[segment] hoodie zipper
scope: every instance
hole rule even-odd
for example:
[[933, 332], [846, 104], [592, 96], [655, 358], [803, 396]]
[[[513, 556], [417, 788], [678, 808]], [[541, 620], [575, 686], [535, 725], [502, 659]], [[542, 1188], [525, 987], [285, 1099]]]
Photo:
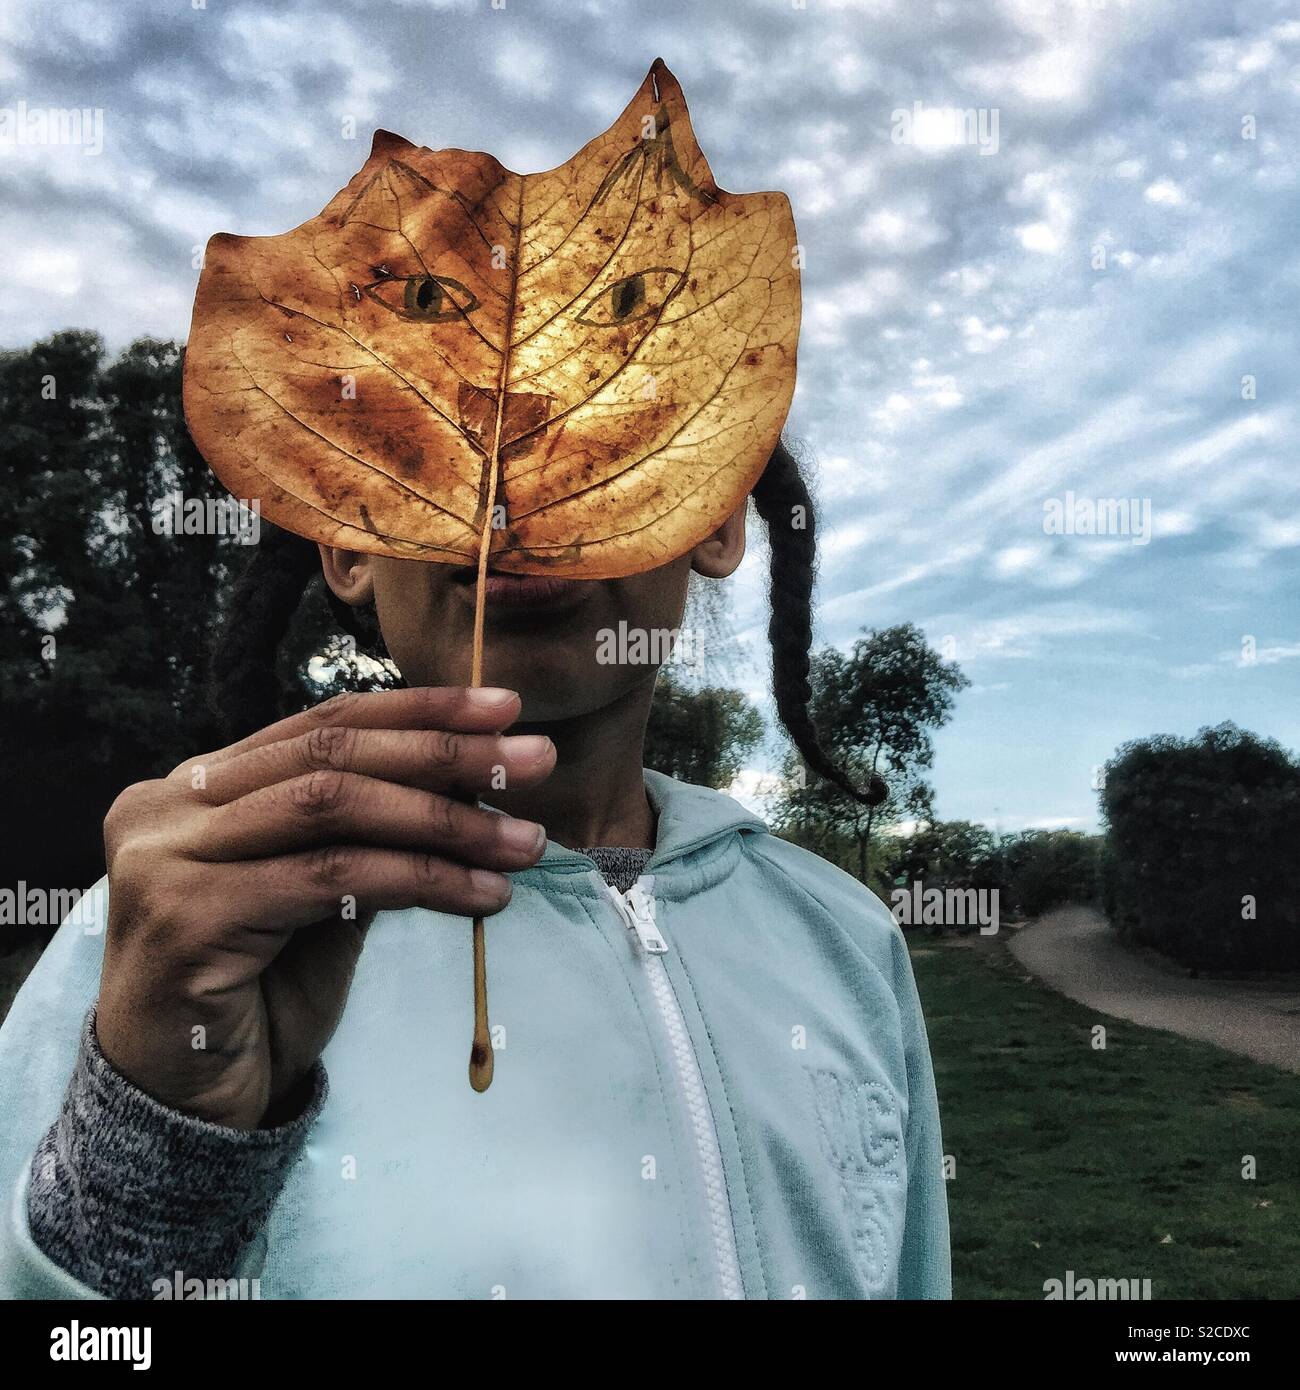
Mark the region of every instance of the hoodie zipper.
[[624, 894], [606, 883], [607, 890], [637, 942], [651, 992], [668, 1038], [678, 1083], [693, 1130], [708, 1209], [716, 1268], [724, 1300], [743, 1299], [743, 1287], [719, 1139], [701, 1069], [678, 1001], [662, 958], [669, 948], [657, 924], [653, 875], [644, 875]]

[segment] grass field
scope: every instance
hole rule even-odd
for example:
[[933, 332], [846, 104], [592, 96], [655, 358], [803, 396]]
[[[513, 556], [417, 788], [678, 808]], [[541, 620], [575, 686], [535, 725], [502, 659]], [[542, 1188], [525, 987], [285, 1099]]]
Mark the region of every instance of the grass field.
[[[1296, 1298], [1300, 1288], [1300, 1078], [1199, 1043], [1107, 1018], [1031, 982], [998, 942], [961, 945], [917, 936], [912, 956], [931, 1038], [947, 1153], [955, 1160], [955, 1176], [948, 1185], [953, 1241], [954, 1295], [959, 1298], [1041, 1298], [1048, 1278], [1150, 1278], [1153, 1298]], [[1106, 1027], [1105, 1050], [1094, 1049], [1092, 1031], [1097, 1023]], [[1247, 1155], [1255, 1160], [1255, 1180], [1242, 1178]]]

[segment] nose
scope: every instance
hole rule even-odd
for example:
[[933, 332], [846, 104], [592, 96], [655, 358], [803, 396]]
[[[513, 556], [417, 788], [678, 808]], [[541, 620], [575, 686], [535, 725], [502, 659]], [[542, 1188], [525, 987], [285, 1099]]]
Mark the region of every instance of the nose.
[[[544, 436], [554, 397], [546, 394], [507, 391], [501, 417], [501, 438], [499, 459], [509, 461], [529, 455]], [[498, 391], [462, 382], [459, 388], [458, 405], [461, 425], [487, 456], [491, 455], [495, 441], [499, 395]]]

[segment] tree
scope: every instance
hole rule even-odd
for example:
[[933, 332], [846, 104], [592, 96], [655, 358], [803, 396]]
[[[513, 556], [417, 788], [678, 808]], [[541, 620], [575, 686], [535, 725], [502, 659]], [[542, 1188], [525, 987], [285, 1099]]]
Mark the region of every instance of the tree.
[[[173, 742], [178, 714], [167, 647], [194, 630], [194, 615], [162, 600], [160, 576], [140, 559], [140, 514], [131, 504], [126, 478], [132, 459], [141, 476], [133, 485], [148, 488], [176, 455], [159, 441], [179, 419], [179, 351], [152, 344], [131, 349], [120, 360], [121, 372], [111, 381], [101, 340], [94, 334], [64, 332], [22, 351], [0, 355], [0, 404], [9, 427], [0, 446], [0, 501], [7, 519], [5, 587], [0, 595], [0, 622], [5, 650], [0, 695], [5, 717], [0, 735], [0, 796], [25, 810], [5, 842], [6, 877], [65, 887], [92, 881], [100, 870], [100, 824], [105, 808], [125, 781], [154, 771], [150, 755]], [[190, 552], [177, 556], [178, 569], [197, 558]]]
[[1052, 908], [1067, 904], [1089, 904], [1097, 901], [1100, 837], [1069, 830], [1030, 829], [1005, 837], [999, 846], [1005, 911], [1027, 918], [1039, 916]]
[[911, 835], [888, 838], [883, 858], [886, 880], [897, 886], [918, 882], [941, 889], [996, 890], [1002, 917], [1035, 917], [1061, 904], [1096, 902], [1098, 895], [1098, 863], [1102, 838], [1069, 830], [1030, 829], [998, 837], [984, 825], [967, 821], [937, 822], [920, 825]]
[[1224, 722], [1188, 738], [1157, 736], [1125, 743], [1107, 765], [1101, 799], [1107, 835], [1103, 864], [1103, 903], [1108, 916], [1122, 936], [1159, 949], [1194, 968], [1300, 969], [1300, 761], [1278, 744]]
[[889, 842], [883, 865], [887, 877], [897, 886], [918, 882], [939, 888], [997, 888], [1001, 887], [999, 842], [993, 832], [983, 825], [968, 821], [933, 821], [919, 825], [911, 835], [893, 837]]
[[762, 741], [765, 728], [760, 713], [740, 691], [716, 686], [692, 687], [674, 673], [672, 667], [664, 667], [659, 675], [646, 730], [645, 765], [688, 782], [724, 790], [733, 783], [746, 758]]
[[956, 693], [970, 683], [954, 662], [945, 660], [928, 645], [921, 630], [909, 623], [866, 632], [846, 655], [833, 646], [821, 649], [812, 660], [810, 710], [823, 746], [859, 788], [867, 788], [873, 775], [883, 775], [889, 789], [887, 799], [877, 806], [863, 805], [829, 781], [806, 769], [793, 751], [784, 762], [784, 788], [774, 809], [778, 828], [814, 842], [829, 835], [848, 835], [856, 847], [858, 875], [865, 884], [870, 880], [872, 838], [880, 826], [906, 819], [931, 819], [933, 794], [925, 775], [934, 762], [931, 732], [948, 722]]
[[[209, 526], [178, 530], [164, 526], [174, 496], [199, 507], [226, 498], [184, 429], [180, 392], [182, 349], [174, 343], [142, 338], [111, 360], [97, 334], [64, 331], [21, 351], [0, 353], [0, 405], [7, 427], [0, 435], [0, 506], [8, 524], [0, 541], [5, 580], [0, 592], [0, 795], [8, 807], [21, 807], [0, 847], [3, 881], [58, 888], [86, 886], [102, 874], [102, 820], [115, 795], [130, 782], [165, 773], [189, 754], [221, 742], [202, 699], [209, 639], [220, 614], [230, 571], [249, 553], [239, 537]], [[311, 682], [305, 664], [338, 630], [322, 603], [304, 603], [293, 639], [302, 658], [291, 674], [290, 704], [308, 702]]]

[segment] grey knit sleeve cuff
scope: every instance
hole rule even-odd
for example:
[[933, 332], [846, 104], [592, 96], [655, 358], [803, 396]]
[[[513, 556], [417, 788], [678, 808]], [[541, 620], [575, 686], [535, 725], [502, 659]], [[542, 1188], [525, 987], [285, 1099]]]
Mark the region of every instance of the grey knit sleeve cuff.
[[304, 1084], [305, 1099], [298, 1117], [273, 1129], [245, 1131], [217, 1125], [170, 1109], [138, 1089], [109, 1065], [96, 1040], [93, 1007], [84, 1024], [76, 1065], [58, 1119], [39, 1144], [31, 1166], [27, 1217], [33, 1241], [57, 1264], [82, 1283], [111, 1298], [151, 1298], [159, 1278], [172, 1285], [178, 1270], [183, 1279], [224, 1279], [234, 1275], [242, 1252], [262, 1227], [328, 1095], [326, 1074], [318, 1061]]

